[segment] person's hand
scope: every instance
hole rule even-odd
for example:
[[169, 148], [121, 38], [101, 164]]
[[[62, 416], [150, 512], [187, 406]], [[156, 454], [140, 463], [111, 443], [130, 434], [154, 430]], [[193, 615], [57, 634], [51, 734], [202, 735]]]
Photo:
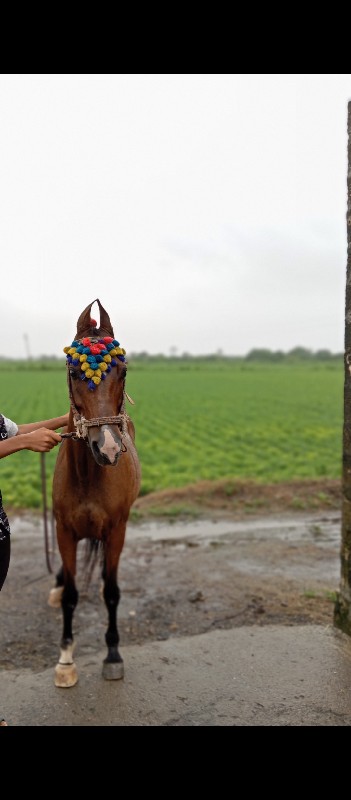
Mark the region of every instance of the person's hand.
[[43, 427], [24, 435], [25, 439], [25, 448], [37, 452], [47, 452], [62, 441], [60, 434]]

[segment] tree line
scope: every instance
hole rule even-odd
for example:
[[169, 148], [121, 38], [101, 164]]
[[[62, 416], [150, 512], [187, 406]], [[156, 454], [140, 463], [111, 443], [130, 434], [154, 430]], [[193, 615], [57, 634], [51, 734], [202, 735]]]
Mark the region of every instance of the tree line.
[[[327, 349], [312, 350], [298, 345], [289, 351], [273, 350], [266, 348], [253, 348], [244, 356], [224, 354], [221, 348], [215, 352], [202, 355], [195, 355], [187, 352], [177, 353], [176, 348], [172, 348], [169, 355], [161, 353], [155, 354], [150, 354], [146, 351], [128, 353], [128, 363], [143, 363], [170, 362], [174, 363], [187, 362], [197, 364], [212, 361], [234, 362], [243, 364], [248, 363], [280, 363], [303, 362], [343, 362], [343, 353], [333, 353]], [[0, 367], [12, 369], [20, 368], [41, 369], [57, 369], [66, 364], [62, 355], [43, 355], [36, 357], [10, 359], [6, 356], [0, 356]]]

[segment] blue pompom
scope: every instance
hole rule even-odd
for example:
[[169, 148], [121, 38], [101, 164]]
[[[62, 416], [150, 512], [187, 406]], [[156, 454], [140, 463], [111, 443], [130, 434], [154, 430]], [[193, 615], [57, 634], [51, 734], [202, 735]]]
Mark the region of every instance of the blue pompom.
[[88, 355], [89, 353], [90, 355], [90, 347], [84, 347], [83, 349], [83, 353]]
[[85, 374], [83, 371], [82, 374], [79, 376], [81, 380], [85, 380]]
[[72, 365], [74, 366], [78, 366], [79, 362], [80, 363], [78, 359], [72, 359]]
[[117, 365], [117, 361], [113, 358], [111, 358], [111, 366], [115, 366]]
[[87, 356], [87, 361], [90, 363], [94, 363], [96, 359], [95, 355], [91, 355], [91, 354]]
[[107, 355], [108, 353], [109, 352], [105, 349], [100, 351], [101, 356]]
[[101, 355], [97, 355], [96, 358], [96, 362], [100, 363], [103, 360]]
[[120, 361], [125, 362], [125, 360], [126, 360], [124, 355], [118, 355], [117, 357]]
[[108, 363], [106, 372], [109, 373], [111, 370], [111, 365], [109, 364]]
[[101, 376], [101, 380], [105, 380], [106, 379], [106, 375], [105, 372], [102, 372]]
[[113, 343], [113, 344], [115, 347], [119, 347], [120, 345], [120, 343], [116, 340], [114, 338]]
[[76, 341], [76, 340], [72, 342], [71, 347], [78, 347], [79, 343], [80, 345], [79, 341]]
[[67, 363], [71, 364], [72, 362], [72, 357], [71, 355], [67, 355]]
[[77, 348], [77, 352], [80, 354], [83, 354], [84, 350], [84, 347], [81, 345], [80, 344]]
[[108, 343], [106, 346], [106, 347], [108, 351], [114, 348], [114, 344], [112, 343]]
[[88, 388], [91, 390], [95, 390], [96, 388], [96, 384], [91, 380], [89, 380], [88, 383]]

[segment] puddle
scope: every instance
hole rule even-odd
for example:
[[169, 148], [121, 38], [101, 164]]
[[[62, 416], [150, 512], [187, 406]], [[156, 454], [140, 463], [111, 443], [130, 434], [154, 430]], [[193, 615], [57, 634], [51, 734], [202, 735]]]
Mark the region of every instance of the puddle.
[[254, 519], [238, 521], [222, 520], [215, 521], [209, 520], [199, 520], [188, 522], [177, 522], [167, 523], [155, 521], [134, 525], [128, 524], [128, 536], [134, 540], [140, 538], [146, 538], [154, 542], [165, 540], [168, 544], [173, 540], [182, 540], [190, 538], [215, 545], [218, 539], [227, 538], [243, 543], [249, 540], [276, 540], [296, 542], [300, 541], [311, 542], [322, 547], [334, 545], [340, 542], [341, 530], [341, 516], [333, 513], [318, 516], [314, 514], [303, 516], [295, 516], [259, 517]]

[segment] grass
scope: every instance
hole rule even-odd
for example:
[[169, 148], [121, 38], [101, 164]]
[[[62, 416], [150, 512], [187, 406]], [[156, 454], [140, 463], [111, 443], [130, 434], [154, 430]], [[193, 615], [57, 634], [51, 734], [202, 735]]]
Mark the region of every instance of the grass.
[[[136, 427], [136, 442], [142, 466], [142, 495], [172, 487], [182, 487], [199, 481], [228, 479], [227, 496], [235, 495], [237, 479], [255, 480], [261, 483], [273, 483], [295, 479], [340, 478], [341, 466], [343, 372], [340, 364], [243, 364], [239, 362], [208, 362], [133, 363], [129, 366], [127, 389], [136, 402], [135, 407], [127, 407]], [[26, 422], [63, 414], [68, 406], [68, 396], [64, 369], [8, 369], [4, 363], [0, 367], [2, 392], [0, 406], [1, 412], [18, 422]], [[24, 451], [2, 461], [0, 465], [0, 483], [6, 505], [14, 507], [39, 507], [41, 502], [40, 466], [39, 455]], [[46, 457], [48, 480], [50, 485], [56, 457], [55, 450]], [[296, 498], [296, 508], [304, 508], [303, 500]]]

